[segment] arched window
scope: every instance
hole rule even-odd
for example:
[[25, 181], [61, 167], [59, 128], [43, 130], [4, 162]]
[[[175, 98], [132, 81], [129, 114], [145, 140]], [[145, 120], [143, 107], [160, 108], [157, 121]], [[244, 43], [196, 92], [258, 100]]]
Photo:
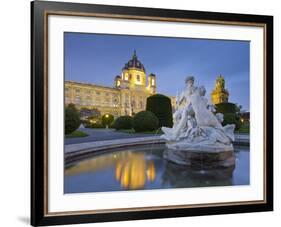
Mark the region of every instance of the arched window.
[[137, 75], [137, 81], [140, 81], [140, 75]]
[[143, 102], [141, 100], [139, 104], [141, 110], [142, 108], [143, 110]]
[[135, 108], [135, 100], [132, 100], [132, 104], [131, 102], [132, 108]]

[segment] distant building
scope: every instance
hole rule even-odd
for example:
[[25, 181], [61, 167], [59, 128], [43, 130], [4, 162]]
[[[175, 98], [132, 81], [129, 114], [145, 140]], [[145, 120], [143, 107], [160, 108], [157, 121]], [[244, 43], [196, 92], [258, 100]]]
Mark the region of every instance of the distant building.
[[[156, 83], [156, 76], [151, 73], [147, 78], [145, 67], [138, 59], [135, 50], [132, 57], [123, 67], [121, 75], [117, 75], [114, 80], [114, 86], [112, 87], [102, 86], [94, 84], [85, 83], [73, 81], [65, 81], [65, 104], [73, 103], [79, 108], [87, 108], [92, 109], [94, 108], [100, 111], [102, 115], [105, 114], [111, 114], [117, 117], [123, 115], [132, 115], [140, 111], [145, 110], [146, 106], [146, 98], [156, 93], [157, 84]], [[173, 108], [175, 105], [175, 97], [170, 97]]]
[[223, 76], [221, 75], [219, 75], [216, 80], [215, 87], [211, 94], [211, 100], [214, 105], [217, 104], [222, 103], [226, 103], [228, 102], [229, 94], [228, 90], [225, 87], [225, 80]]

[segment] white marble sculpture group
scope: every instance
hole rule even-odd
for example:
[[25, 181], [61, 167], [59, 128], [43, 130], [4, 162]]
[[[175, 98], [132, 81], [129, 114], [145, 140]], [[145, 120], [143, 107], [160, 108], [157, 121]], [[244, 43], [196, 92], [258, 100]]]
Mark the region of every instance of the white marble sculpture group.
[[161, 137], [165, 139], [167, 148], [171, 150], [197, 152], [218, 153], [228, 151], [233, 151], [233, 147], [232, 143], [234, 140], [234, 133], [235, 125], [230, 125], [222, 126], [223, 118], [223, 114], [219, 113], [215, 114], [215, 109], [213, 105], [208, 104], [208, 100], [205, 96], [206, 90], [204, 86], [198, 87], [194, 86], [194, 77], [191, 76], [186, 78], [186, 85], [184, 90], [176, 97], [177, 106], [173, 116], [173, 122], [174, 120], [173, 128], [162, 127], [163, 135]]

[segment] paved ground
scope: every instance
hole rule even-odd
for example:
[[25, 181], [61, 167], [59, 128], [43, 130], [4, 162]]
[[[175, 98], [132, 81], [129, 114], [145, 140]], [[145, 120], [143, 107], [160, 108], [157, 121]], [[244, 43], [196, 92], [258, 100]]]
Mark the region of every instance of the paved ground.
[[[82, 143], [100, 141], [110, 140], [121, 139], [133, 138], [146, 137], [151, 137], [156, 135], [151, 134], [133, 133], [135, 134], [120, 132], [116, 131], [113, 129], [97, 129], [81, 128], [78, 130], [83, 131], [89, 135], [90, 136], [85, 137], [75, 138], [66, 138], [65, 141], [65, 145]], [[236, 142], [248, 141], [249, 143], [249, 134], [244, 134], [240, 133], [240, 134], [235, 133], [235, 138]]]
[[114, 149], [127, 147], [132, 146], [139, 146], [150, 145], [152, 149], [153, 145], [161, 143], [162, 145], [164, 142], [163, 138], [162, 140], [159, 135], [155, 136], [143, 137], [133, 138], [117, 139], [100, 141], [88, 142], [81, 143], [75, 144], [69, 144], [65, 146], [65, 156], [64, 156], [67, 163], [68, 163], [84, 155], [96, 153], [100, 153], [107, 152], [109, 148], [110, 149]]
[[100, 141], [118, 139], [132, 138], [143, 137], [149, 137], [153, 136], [153, 134], [149, 134], [135, 133], [134, 134], [121, 132], [116, 131], [113, 129], [94, 129], [84, 128], [80, 128], [79, 131], [82, 131], [88, 134], [90, 136], [85, 137], [75, 138], [67, 138], [65, 139], [65, 143], [66, 145], [70, 144], [74, 144], [88, 142]]

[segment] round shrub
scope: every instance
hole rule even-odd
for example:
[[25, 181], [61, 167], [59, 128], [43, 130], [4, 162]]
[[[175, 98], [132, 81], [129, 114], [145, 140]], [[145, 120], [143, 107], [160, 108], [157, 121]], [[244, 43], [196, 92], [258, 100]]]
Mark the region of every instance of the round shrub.
[[109, 127], [114, 120], [114, 116], [111, 114], [105, 114], [103, 115], [101, 121], [102, 119], [102, 124], [105, 128], [106, 126]]
[[114, 122], [112, 126], [114, 128], [117, 130], [124, 129], [131, 129], [132, 127], [132, 117], [130, 116], [121, 116], [117, 118]]
[[237, 114], [233, 113], [227, 113], [225, 114], [224, 115], [224, 120], [222, 124], [223, 125], [231, 124], [235, 124], [235, 130], [236, 130], [240, 129], [241, 125], [241, 121], [239, 116]]
[[167, 127], [171, 127], [173, 126], [172, 107], [170, 98], [164, 95], [160, 94], [156, 94], [147, 98], [146, 109], [148, 111], [150, 111], [155, 114], [159, 121], [159, 127], [163, 126]]
[[159, 121], [155, 114], [149, 111], [141, 111], [136, 114], [133, 119], [133, 127], [136, 132], [152, 131], [157, 129], [159, 124]]
[[79, 127], [81, 123], [79, 113], [76, 108], [74, 104], [69, 104], [65, 109], [65, 134], [69, 134], [75, 131]]

